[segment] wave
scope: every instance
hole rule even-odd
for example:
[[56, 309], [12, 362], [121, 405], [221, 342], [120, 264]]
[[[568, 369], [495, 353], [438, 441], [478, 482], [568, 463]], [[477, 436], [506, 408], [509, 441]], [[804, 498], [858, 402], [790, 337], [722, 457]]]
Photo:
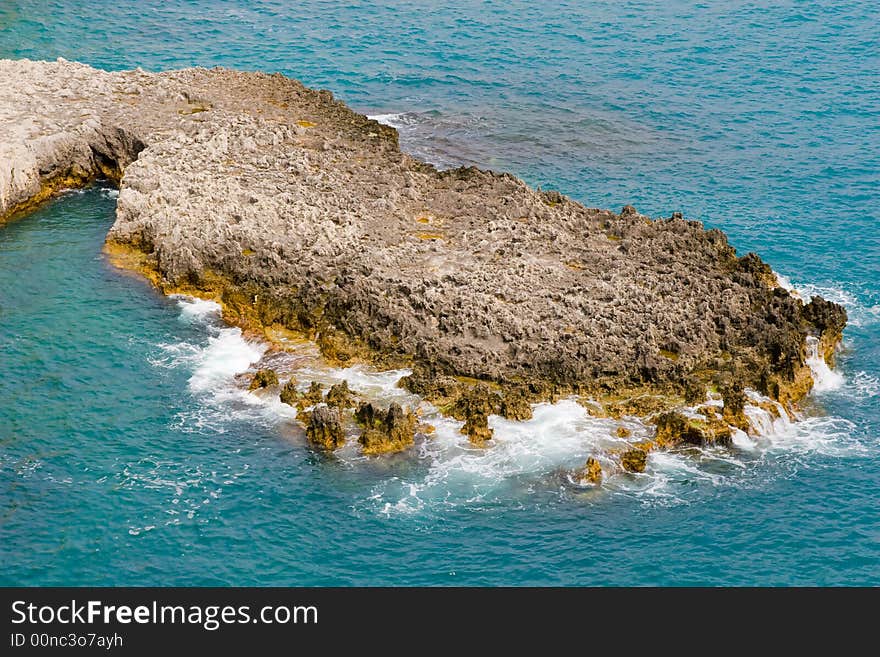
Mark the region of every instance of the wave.
[[823, 357], [818, 352], [819, 339], [813, 336], [808, 336], [806, 341], [807, 343], [807, 357], [805, 362], [809, 366], [814, 383], [813, 390], [819, 393], [840, 389], [845, 383], [844, 377], [831, 369]]
[[797, 297], [807, 302], [814, 296], [820, 296], [827, 300], [843, 306], [847, 312], [849, 325], [859, 328], [870, 326], [880, 321], [880, 305], [864, 299], [864, 297], [872, 297], [876, 300], [875, 296], [871, 294], [866, 294], [861, 291], [856, 292], [846, 286], [833, 285], [819, 285], [808, 283], [793, 283], [789, 278], [774, 271], [779, 285]]
[[472, 165], [485, 166], [492, 163], [493, 156], [485, 142], [485, 135], [487, 131], [486, 121], [483, 117], [462, 115], [450, 116], [436, 110], [372, 114], [367, 117], [397, 130], [402, 148], [408, 153], [441, 169]]
[[[280, 402], [276, 393], [248, 392], [242, 375], [259, 367], [271, 367], [282, 375], [282, 383], [294, 375], [303, 391], [314, 380], [326, 386], [346, 380], [351, 388], [365, 397], [386, 404], [393, 401], [412, 407], [435, 431], [406, 453], [376, 459], [362, 455], [353, 436], [335, 455], [339, 461], [376, 479], [355, 505], [382, 515], [408, 515], [438, 511], [459, 505], [474, 508], [543, 495], [596, 499], [615, 495], [634, 496], [649, 506], [687, 503], [706, 486], [748, 486], [758, 472], [786, 471], [782, 464], [793, 455], [858, 456], [867, 453], [853, 423], [838, 417], [811, 417], [792, 422], [781, 405], [749, 389], [746, 411], [751, 431], [735, 431], [732, 448], [696, 447], [650, 453], [644, 474], [623, 473], [614, 454], [632, 443], [652, 438], [654, 428], [631, 416], [618, 420], [594, 417], [574, 398], [533, 405], [533, 419], [513, 422], [497, 415], [488, 418], [495, 435], [488, 448], [475, 448], [460, 431], [463, 423], [441, 414], [438, 408], [396, 385], [410, 370], [378, 370], [362, 365], [343, 368], [328, 366], [311, 343], [294, 344], [288, 352], [269, 351], [266, 345], [247, 340], [239, 329], [223, 325], [217, 303], [178, 296], [181, 321], [204, 330], [204, 338], [160, 345], [160, 356], [151, 361], [158, 367], [183, 368], [189, 373], [189, 391], [196, 402], [195, 407], [178, 415], [178, 428], [183, 431], [224, 432], [254, 423], [267, 427], [285, 426], [285, 435], [304, 434], [295, 422], [296, 410]], [[819, 395], [850, 384], [820, 360], [814, 343], [810, 362]], [[601, 487], [583, 486], [571, 474], [591, 456], [598, 459], [606, 475]], [[879, 380], [866, 375], [855, 378], [864, 391], [877, 393]], [[616, 431], [622, 424], [631, 432], [627, 438], [619, 438]], [[721, 406], [721, 399], [708, 399], [708, 403]], [[696, 408], [684, 408], [683, 413], [697, 414]]]

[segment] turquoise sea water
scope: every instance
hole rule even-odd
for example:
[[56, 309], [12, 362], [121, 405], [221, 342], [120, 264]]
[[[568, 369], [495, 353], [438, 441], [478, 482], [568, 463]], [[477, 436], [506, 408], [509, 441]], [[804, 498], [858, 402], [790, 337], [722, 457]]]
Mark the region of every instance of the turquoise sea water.
[[764, 441], [722, 452], [653, 456], [646, 477], [621, 477], [598, 492], [573, 489], [561, 471], [584, 460], [591, 428], [569, 407], [543, 409], [533, 424], [513, 430], [491, 454], [425, 444], [409, 456], [380, 460], [316, 456], [284, 413], [235, 390], [230, 378], [260, 352], [218, 322], [210, 306], [160, 297], [143, 281], [112, 269], [100, 249], [113, 217], [113, 192], [102, 188], [68, 194], [0, 230], [0, 584], [880, 584], [880, 61], [879, 15], [873, 2], [686, 3], [682, 2], [463, 3], [441, 11], [429, 2], [394, 3], [171, 0], [167, 2], [8, 0], [0, 4], [0, 57], [63, 58], [113, 69], [217, 65], [286, 72], [400, 128], [404, 147], [441, 165], [468, 163], [512, 171], [536, 186], [557, 188], [591, 206], [619, 208], [628, 202], [656, 217], [678, 211], [724, 229], [741, 252], [755, 250], [800, 289], [846, 304], [851, 320], [837, 368], [844, 380], [810, 397], [806, 420]]

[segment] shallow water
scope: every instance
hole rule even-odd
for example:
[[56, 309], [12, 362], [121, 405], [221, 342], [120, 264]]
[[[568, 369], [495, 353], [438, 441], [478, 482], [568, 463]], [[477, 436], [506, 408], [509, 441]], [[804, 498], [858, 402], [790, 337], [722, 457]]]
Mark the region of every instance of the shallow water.
[[[310, 452], [287, 407], [242, 392], [233, 379], [264, 351], [218, 321], [212, 304], [159, 297], [145, 282], [112, 269], [100, 251], [113, 217], [113, 192], [97, 189], [68, 195], [0, 230], [0, 584], [880, 584], [880, 266], [879, 43], [871, 2], [728, 7], [659, 3], [573, 3], [554, 8], [518, 2], [470, 3], [442, 12], [411, 4], [242, 2], [83, 3], [22, 0], [0, 8], [0, 56], [77, 59], [108, 68], [220, 65], [285, 72], [333, 91], [356, 108], [400, 127], [404, 147], [443, 166], [468, 162], [512, 171], [538, 186], [557, 188], [593, 207], [631, 204], [654, 216], [679, 211], [724, 229], [741, 252], [755, 249], [805, 296], [816, 292], [847, 306], [851, 320], [836, 372], [824, 374], [804, 421], [754, 442], [743, 438], [733, 450], [652, 455], [646, 476], [617, 476], [600, 490], [579, 490], [564, 475], [599, 443], [612, 440], [610, 427], [568, 402], [539, 408], [530, 424], [495, 423], [499, 443], [489, 451], [469, 450], [450, 421], [408, 455], [365, 460], [352, 447], [330, 460]], [[392, 386], [399, 374], [327, 371], [305, 350], [289, 363], [328, 383], [343, 376], [371, 395], [413, 401]]]

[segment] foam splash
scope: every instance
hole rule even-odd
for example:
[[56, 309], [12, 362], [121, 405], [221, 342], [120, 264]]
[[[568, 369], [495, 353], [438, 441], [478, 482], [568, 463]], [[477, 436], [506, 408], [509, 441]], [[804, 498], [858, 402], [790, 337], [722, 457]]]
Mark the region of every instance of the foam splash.
[[475, 164], [485, 166], [493, 161], [492, 154], [481, 150], [480, 145], [482, 140], [474, 138], [486, 132], [485, 118], [478, 116], [468, 116], [462, 115], [450, 116], [436, 110], [372, 114], [369, 118], [394, 128], [398, 131], [402, 147], [411, 154], [442, 169], [464, 165]]
[[813, 391], [820, 393], [840, 389], [843, 385], [845, 381], [844, 377], [840, 374], [832, 370], [824, 359], [818, 352], [819, 339], [813, 336], [807, 336], [807, 357], [805, 362], [810, 368], [814, 384]]
[[[840, 418], [811, 418], [793, 423], [781, 405], [749, 389], [745, 411], [751, 431], [734, 430], [732, 448], [690, 448], [649, 454], [645, 472], [637, 475], [622, 472], [613, 453], [653, 436], [653, 428], [636, 418], [610, 419], [593, 417], [574, 398], [533, 405], [533, 419], [517, 422], [490, 415], [494, 437], [487, 449], [475, 448], [461, 432], [462, 422], [443, 416], [437, 408], [397, 385], [408, 369], [380, 371], [361, 365], [344, 368], [331, 367], [320, 358], [313, 344], [292, 345], [289, 351], [267, 353], [267, 346], [246, 340], [239, 329], [222, 324], [220, 306], [214, 302], [178, 296], [181, 321], [205, 329], [206, 339], [162, 345], [162, 357], [155, 360], [156, 366], [188, 369], [190, 393], [201, 402], [196, 410], [179, 415], [180, 430], [224, 432], [236, 422], [258, 423], [264, 426], [284, 425], [296, 433], [295, 410], [279, 401], [277, 394], [245, 391], [237, 375], [265, 366], [295, 377], [303, 390], [314, 380], [326, 386], [345, 380], [360, 395], [383, 404], [395, 401], [413, 408], [435, 429], [433, 436], [419, 440], [413, 450], [379, 460], [363, 456], [352, 439], [335, 456], [349, 467], [376, 472], [378, 480], [358, 505], [384, 515], [410, 515], [462, 505], [478, 508], [538, 494], [604, 496], [622, 495], [635, 497], [650, 505], [686, 504], [702, 487], [743, 486], [770, 462], [784, 462], [792, 453], [846, 456], [861, 453], [854, 425]], [[845, 381], [819, 358], [817, 342], [811, 342], [811, 365], [818, 392], [840, 388]], [[606, 475], [602, 487], [581, 485], [571, 474], [591, 456], [598, 459]], [[878, 391], [880, 382], [866, 375], [858, 379], [866, 391]], [[632, 433], [625, 440], [615, 434], [621, 424]], [[705, 403], [722, 407], [721, 398], [711, 397]], [[682, 413], [696, 415], [697, 408], [683, 408]]]
[[860, 328], [872, 325], [880, 319], [880, 304], [874, 304], [870, 301], [866, 301], [863, 297], [876, 298], [872, 293], [864, 291], [857, 293], [843, 286], [833, 285], [819, 285], [808, 283], [794, 284], [791, 279], [777, 272], [774, 272], [779, 286], [806, 303], [814, 296], [820, 296], [827, 300], [843, 306], [847, 312], [849, 325]]
[[258, 362], [266, 350], [266, 346], [244, 339], [241, 329], [234, 327], [227, 327], [221, 324], [221, 306], [216, 302], [179, 295], [174, 295], [181, 309], [181, 317], [185, 322], [203, 324], [210, 332], [207, 342], [201, 349], [191, 350], [189, 342], [177, 346], [179, 351], [186, 352], [195, 360], [196, 366], [189, 381], [190, 390], [197, 393], [210, 391], [232, 382], [237, 374], [244, 372], [254, 363]]

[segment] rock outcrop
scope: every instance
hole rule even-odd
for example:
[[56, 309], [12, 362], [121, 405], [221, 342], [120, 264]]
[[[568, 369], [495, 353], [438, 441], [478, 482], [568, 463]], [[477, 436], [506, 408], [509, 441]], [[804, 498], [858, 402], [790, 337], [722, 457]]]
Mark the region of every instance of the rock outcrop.
[[327, 91], [310, 89], [281, 75], [199, 68], [159, 73], [140, 71], [106, 72], [72, 62], [1, 61], [0, 66], [0, 218], [25, 210], [61, 187], [81, 185], [100, 175], [120, 182], [117, 217], [108, 237], [108, 249], [122, 262], [145, 273], [163, 290], [187, 292], [221, 301], [226, 319], [257, 333], [278, 324], [314, 339], [329, 359], [414, 366], [433, 378], [409, 383], [450, 396], [454, 407], [464, 377], [494, 383], [501, 401], [466, 413], [467, 432], [476, 443], [491, 437], [485, 418], [494, 411], [525, 419], [528, 403], [569, 393], [612, 399], [619, 415], [635, 409], [667, 410], [725, 380], [759, 390], [790, 407], [813, 385], [805, 360], [806, 337], [818, 338], [822, 356], [829, 359], [847, 321], [843, 308], [817, 297], [806, 303], [777, 285], [771, 269], [752, 253], [739, 258], [723, 233], [679, 216], [653, 221], [628, 205], [620, 213], [586, 207], [558, 193], [534, 190], [512, 175], [470, 168], [440, 171], [400, 151], [396, 131], [352, 111]]
[[345, 440], [345, 435], [338, 409], [330, 407], [324, 404], [320, 404], [311, 412], [306, 430], [306, 435], [311, 443], [325, 450], [332, 451], [342, 446]]
[[620, 457], [621, 465], [625, 471], [635, 473], [642, 473], [646, 468], [648, 451], [640, 447], [634, 447], [623, 452]]
[[359, 405], [355, 413], [355, 420], [364, 429], [359, 439], [364, 454], [375, 454], [395, 452], [403, 450], [413, 444], [416, 430], [416, 417], [410, 410], [404, 410], [398, 403], [391, 403], [387, 410], [383, 410], [368, 402]]
[[579, 473], [579, 478], [581, 482], [597, 485], [601, 484], [603, 477], [603, 471], [600, 463], [594, 456], [589, 456], [584, 466]]
[[253, 391], [254, 390], [267, 388], [277, 386], [279, 383], [278, 377], [276, 372], [270, 369], [261, 369], [256, 372], [249, 386], [249, 390]]

